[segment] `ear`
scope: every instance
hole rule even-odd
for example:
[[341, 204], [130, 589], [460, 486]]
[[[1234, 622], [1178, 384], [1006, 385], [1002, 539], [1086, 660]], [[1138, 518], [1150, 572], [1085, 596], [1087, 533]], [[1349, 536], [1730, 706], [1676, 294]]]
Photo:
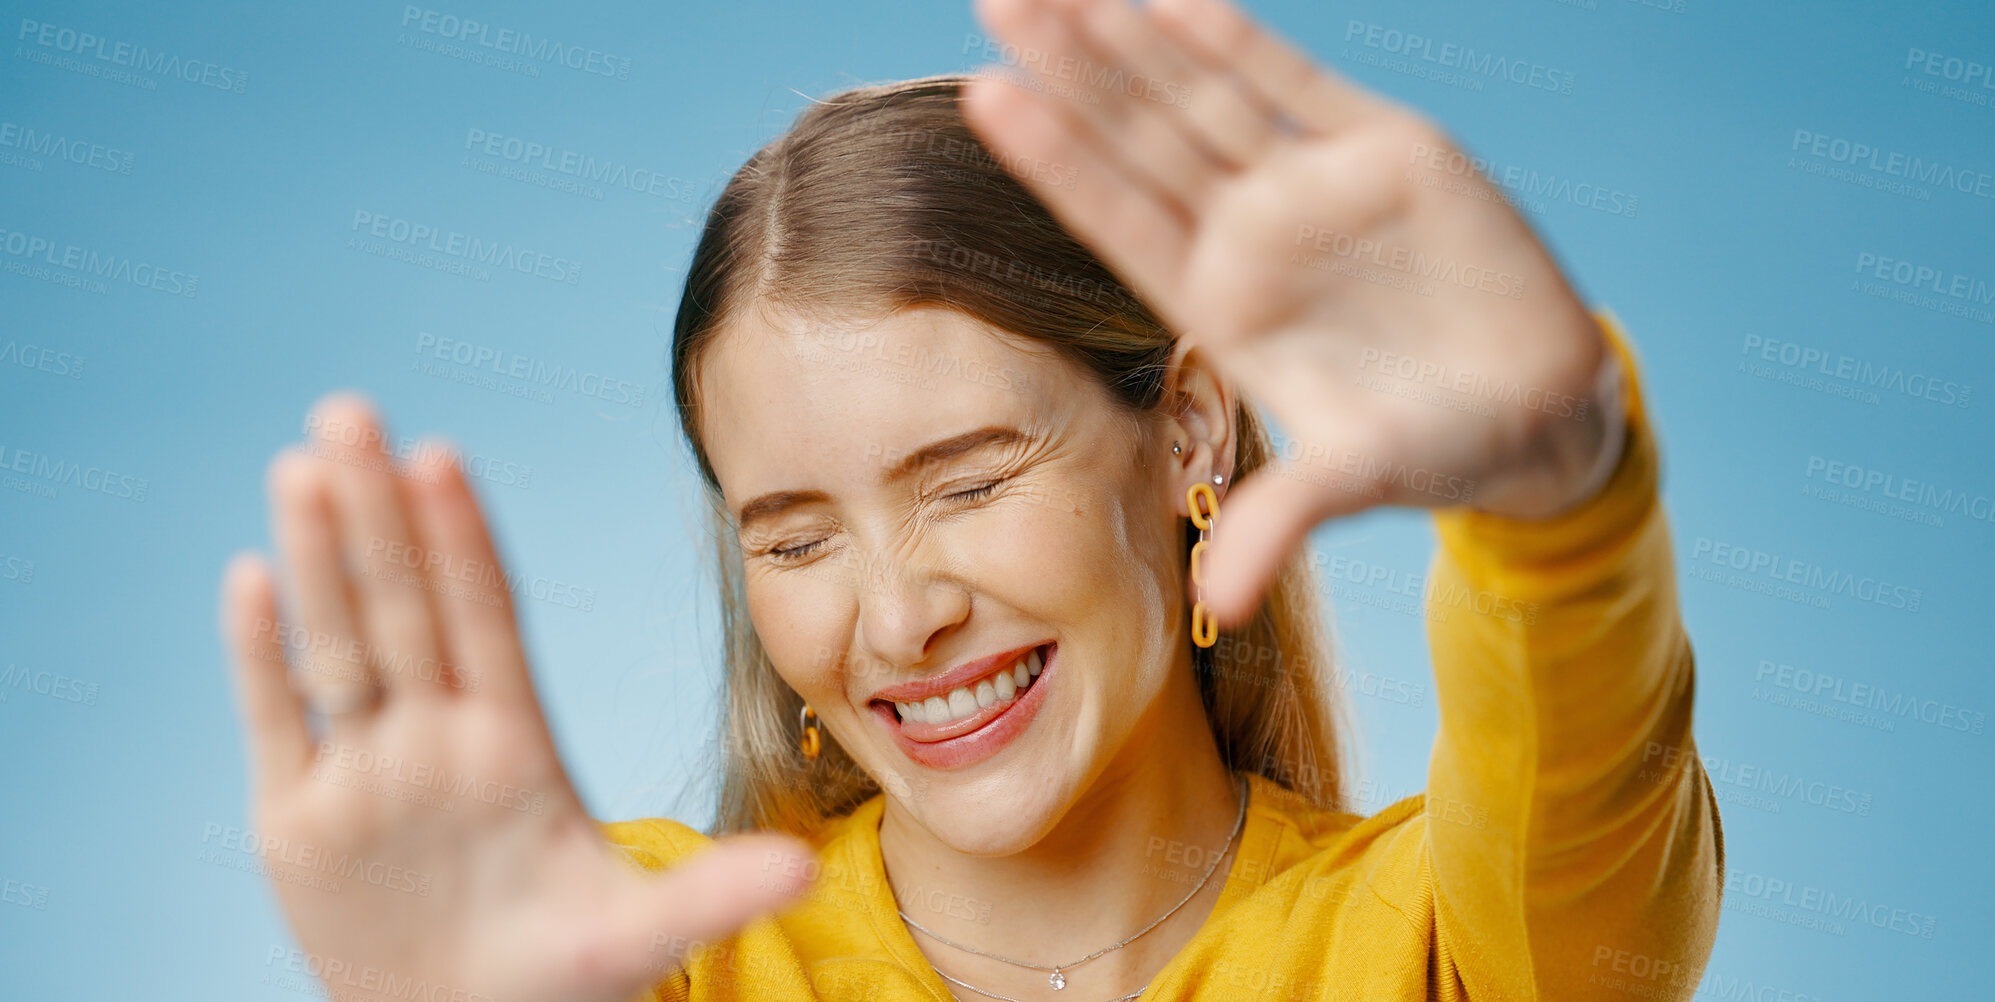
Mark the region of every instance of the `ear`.
[[[1237, 426], [1235, 418], [1236, 396], [1231, 387], [1207, 361], [1205, 353], [1180, 341], [1165, 375], [1164, 398], [1166, 419], [1162, 426], [1166, 453], [1173, 474], [1168, 478], [1175, 492], [1173, 505], [1185, 518], [1191, 515], [1185, 496], [1194, 483], [1208, 484], [1222, 500], [1234, 480]], [[1173, 454], [1168, 452], [1170, 440], [1178, 443], [1183, 451]], [[1215, 484], [1215, 476], [1224, 478]]]

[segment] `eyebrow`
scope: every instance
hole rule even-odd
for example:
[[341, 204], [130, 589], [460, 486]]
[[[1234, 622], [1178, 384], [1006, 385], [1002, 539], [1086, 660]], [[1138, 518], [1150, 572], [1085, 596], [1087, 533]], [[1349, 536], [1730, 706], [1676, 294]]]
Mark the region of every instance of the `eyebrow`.
[[[976, 451], [994, 446], [1015, 444], [1029, 439], [1025, 432], [1009, 426], [987, 426], [928, 444], [910, 453], [882, 475], [881, 483], [894, 483], [928, 467], [946, 462]], [[827, 501], [830, 497], [825, 492], [814, 490], [785, 490], [762, 494], [743, 505], [736, 519], [737, 528], [744, 528], [756, 521], [772, 517], [797, 505]]]

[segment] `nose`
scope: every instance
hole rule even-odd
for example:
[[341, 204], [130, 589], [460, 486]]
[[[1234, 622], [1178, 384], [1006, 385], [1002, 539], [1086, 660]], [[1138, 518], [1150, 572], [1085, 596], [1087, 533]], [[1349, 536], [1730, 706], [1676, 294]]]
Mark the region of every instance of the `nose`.
[[874, 557], [868, 561], [859, 582], [858, 645], [886, 665], [902, 668], [923, 662], [931, 655], [938, 643], [966, 620], [971, 608], [970, 592], [963, 582], [930, 563]]

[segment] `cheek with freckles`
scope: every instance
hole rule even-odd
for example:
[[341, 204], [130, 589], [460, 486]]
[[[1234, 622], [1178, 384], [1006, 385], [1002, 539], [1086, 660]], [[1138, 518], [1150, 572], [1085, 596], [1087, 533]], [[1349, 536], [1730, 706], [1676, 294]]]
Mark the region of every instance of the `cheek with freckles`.
[[839, 668], [852, 630], [853, 600], [851, 590], [835, 581], [842, 565], [838, 560], [825, 560], [815, 569], [751, 573], [747, 591], [747, 609], [760, 640], [781, 677], [811, 706], [825, 726], [838, 734], [849, 734], [856, 723], [844, 719], [844, 678]]
[[1033, 499], [998, 518], [995, 511], [982, 530], [981, 590], [997, 595], [1028, 619], [1061, 636], [1065, 692], [1090, 694], [1085, 702], [1064, 702], [1066, 710], [1083, 716], [1068, 722], [1084, 732], [1102, 730], [1109, 717], [1146, 702], [1159, 687], [1168, 659], [1162, 656], [1164, 592], [1150, 507], [1131, 503], [1144, 497], [1141, 484], [1097, 476], [1088, 480], [1071, 479], [1039, 490]]

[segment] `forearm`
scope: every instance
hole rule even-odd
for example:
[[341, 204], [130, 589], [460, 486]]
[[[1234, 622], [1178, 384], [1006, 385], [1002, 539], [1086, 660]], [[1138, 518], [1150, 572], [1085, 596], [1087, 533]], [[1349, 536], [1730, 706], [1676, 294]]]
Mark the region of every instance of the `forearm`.
[[[1603, 487], [1579, 505], [1546, 520], [1520, 520], [1467, 510], [1436, 516], [1441, 542], [1428, 598], [1437, 608], [1430, 628], [1442, 722], [1430, 773], [1429, 821], [1441, 897], [1442, 932], [1475, 942], [1464, 952], [1464, 982], [1500, 996], [1557, 997], [1552, 988], [1583, 990], [1598, 957], [1638, 952], [1695, 981], [1716, 923], [1717, 818], [1690, 743], [1693, 661], [1678, 611], [1667, 523], [1659, 502], [1657, 453], [1627, 355], [1628, 397], [1618, 409], [1627, 441]], [[1475, 971], [1476, 955], [1512, 958], [1501, 975]], [[1508, 982], [1480, 986], [1483, 976]]]

